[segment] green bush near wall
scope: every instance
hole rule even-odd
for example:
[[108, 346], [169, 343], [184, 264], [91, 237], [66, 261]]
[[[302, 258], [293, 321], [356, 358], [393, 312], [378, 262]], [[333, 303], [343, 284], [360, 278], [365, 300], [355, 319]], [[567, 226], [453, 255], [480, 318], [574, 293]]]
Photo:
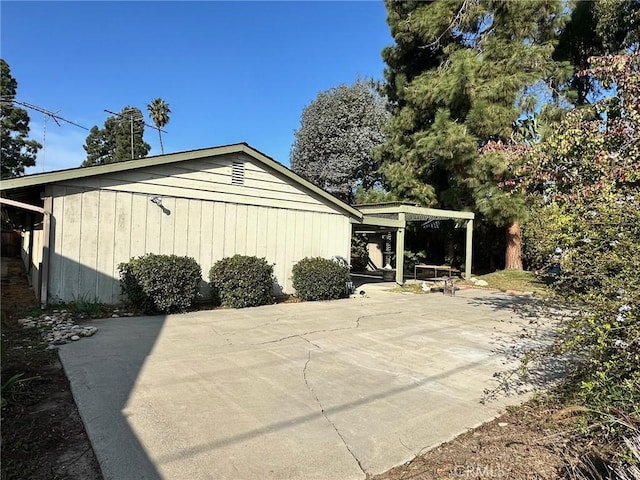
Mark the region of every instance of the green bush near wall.
[[329, 300], [347, 297], [346, 285], [350, 282], [350, 273], [349, 268], [341, 265], [334, 261], [319, 257], [310, 258], [308, 257], [299, 261], [292, 269], [293, 276], [292, 281], [297, 296], [305, 301]]
[[119, 264], [121, 291], [127, 298], [129, 304], [148, 313], [164, 313], [183, 312], [190, 308], [198, 296], [201, 279], [201, 268], [193, 258], [184, 256], [147, 254], [141, 257], [133, 258], [128, 262]]
[[265, 259], [252, 256], [234, 255], [236, 256], [224, 258], [213, 265], [209, 273], [209, 278], [213, 296], [215, 302], [223, 306], [234, 308], [241, 308], [258, 306], [273, 303], [274, 297], [272, 293], [273, 285], [273, 265], [268, 264]]

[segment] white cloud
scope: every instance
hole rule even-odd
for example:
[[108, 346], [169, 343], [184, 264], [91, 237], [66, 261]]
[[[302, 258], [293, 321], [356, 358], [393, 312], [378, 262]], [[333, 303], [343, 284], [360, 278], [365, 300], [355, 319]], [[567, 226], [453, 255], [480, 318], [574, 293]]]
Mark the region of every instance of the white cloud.
[[38, 153], [36, 161], [36, 166], [26, 169], [26, 174], [31, 174], [71, 168], [79, 167], [86, 157], [83, 147], [88, 131], [79, 128], [75, 126], [62, 123], [60, 127], [50, 120], [46, 121], [46, 133], [44, 129], [44, 122], [32, 121], [30, 123], [30, 133], [29, 137], [41, 143], [43, 147]]

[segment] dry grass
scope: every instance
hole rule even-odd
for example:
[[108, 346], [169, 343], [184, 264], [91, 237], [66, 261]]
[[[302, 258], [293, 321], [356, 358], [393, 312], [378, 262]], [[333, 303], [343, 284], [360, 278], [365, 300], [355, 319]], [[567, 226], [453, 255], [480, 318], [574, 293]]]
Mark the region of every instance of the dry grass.
[[[486, 275], [476, 276], [476, 280], [485, 280], [489, 285], [483, 288], [497, 289], [501, 291], [532, 292], [537, 295], [544, 296], [551, 295], [551, 291], [548, 285], [531, 272], [526, 271], [508, 270], [501, 270]], [[462, 282], [466, 285], [475, 285], [470, 282]]]

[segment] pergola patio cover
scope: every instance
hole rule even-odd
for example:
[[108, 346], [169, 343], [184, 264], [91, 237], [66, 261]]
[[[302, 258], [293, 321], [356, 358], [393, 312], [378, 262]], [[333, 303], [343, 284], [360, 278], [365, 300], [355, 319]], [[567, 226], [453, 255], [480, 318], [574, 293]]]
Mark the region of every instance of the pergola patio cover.
[[[464, 277], [468, 280], [471, 276], [472, 248], [473, 224], [475, 214], [471, 212], [436, 209], [416, 206], [412, 204], [398, 203], [386, 203], [382, 204], [376, 204], [356, 205], [355, 207], [363, 213], [363, 219], [351, 221], [357, 231], [366, 231], [387, 229], [396, 231], [396, 259], [404, 259], [405, 230], [407, 223], [414, 221], [425, 222], [435, 220], [452, 220], [463, 222], [466, 226], [465, 259], [465, 268]], [[396, 260], [396, 281], [399, 285], [404, 283], [403, 262]]]

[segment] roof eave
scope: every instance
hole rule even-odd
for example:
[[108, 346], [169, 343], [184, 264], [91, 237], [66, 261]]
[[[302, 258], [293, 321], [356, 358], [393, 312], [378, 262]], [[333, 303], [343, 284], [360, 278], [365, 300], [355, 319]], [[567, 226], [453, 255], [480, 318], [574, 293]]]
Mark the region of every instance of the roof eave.
[[275, 160], [245, 143], [234, 144], [150, 157], [119, 162], [103, 165], [76, 168], [36, 174], [0, 181], [0, 191], [6, 191], [72, 180], [105, 174], [125, 171], [160, 165], [164, 165], [189, 160], [212, 156], [218, 156], [236, 153], [244, 153], [257, 160], [296, 183], [318, 195], [343, 211], [353, 218], [362, 219], [363, 213], [347, 204], [334, 196], [301, 177]]

